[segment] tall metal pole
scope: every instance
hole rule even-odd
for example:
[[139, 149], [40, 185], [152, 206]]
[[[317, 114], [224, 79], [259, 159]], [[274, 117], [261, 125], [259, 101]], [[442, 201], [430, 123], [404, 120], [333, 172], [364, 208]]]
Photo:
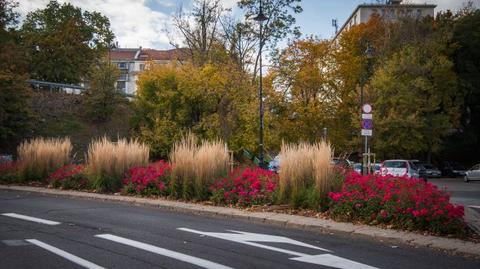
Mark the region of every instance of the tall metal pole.
[[264, 167], [264, 119], [263, 98], [263, 85], [262, 64], [262, 59], [263, 37], [263, 23], [264, 22], [260, 21], [260, 48], [259, 55], [260, 53], [259, 64], [259, 112], [260, 118], [259, 122], [260, 126], [259, 135], [259, 145], [260, 151], [259, 155], [260, 163], [260, 167]]
[[259, 13], [254, 19], [260, 23], [260, 29], [259, 62], [259, 126], [259, 166], [264, 168], [264, 118], [263, 97], [263, 85], [262, 64], [262, 60], [263, 38], [263, 21], [269, 19], [263, 14], [262, 5], [262, 1], [260, 0], [260, 4]]

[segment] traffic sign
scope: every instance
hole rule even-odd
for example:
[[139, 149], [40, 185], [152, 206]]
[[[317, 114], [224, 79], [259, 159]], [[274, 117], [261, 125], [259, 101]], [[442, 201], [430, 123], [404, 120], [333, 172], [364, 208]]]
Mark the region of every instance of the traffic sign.
[[372, 106], [369, 104], [364, 104], [362, 108], [362, 110], [363, 112], [368, 114], [372, 112]]
[[370, 129], [362, 129], [361, 131], [361, 135], [364, 136], [371, 136], [373, 135], [373, 131]]
[[372, 114], [370, 114], [362, 113], [362, 119], [373, 119], [373, 118]]
[[362, 129], [373, 129], [373, 120], [371, 119], [363, 119], [362, 122]]

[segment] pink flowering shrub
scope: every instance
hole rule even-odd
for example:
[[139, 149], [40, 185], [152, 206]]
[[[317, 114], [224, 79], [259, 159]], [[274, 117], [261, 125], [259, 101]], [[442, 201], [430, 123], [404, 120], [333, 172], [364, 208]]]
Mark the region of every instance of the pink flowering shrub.
[[168, 177], [171, 170], [171, 166], [166, 162], [160, 159], [160, 161], [153, 163], [146, 167], [134, 167], [129, 170], [123, 180], [123, 185], [122, 192], [126, 194], [134, 194], [147, 196], [156, 195], [162, 195], [166, 194], [166, 186], [168, 182]]
[[69, 164], [57, 169], [54, 173], [50, 174], [47, 180], [50, 186], [54, 188], [70, 189], [74, 189], [78, 190], [80, 189], [84, 189], [88, 187], [88, 180], [84, 173], [85, 167], [82, 165], [77, 165]]
[[377, 176], [373, 175], [363, 176], [356, 173], [351, 173], [346, 177], [341, 192], [329, 192], [330, 204], [329, 214], [335, 219], [345, 221], [358, 221], [370, 224], [383, 224], [390, 225], [395, 228], [401, 228], [409, 230], [419, 230], [428, 231], [438, 234], [462, 234], [465, 230], [465, 225], [463, 220], [464, 210], [463, 206], [450, 204], [450, 195], [430, 183], [425, 183], [421, 180], [403, 177], [383, 176]]
[[259, 168], [252, 168], [248, 167], [243, 169], [238, 169], [228, 174], [228, 177], [218, 180], [209, 188], [212, 194], [210, 199], [217, 204], [233, 204], [242, 206], [246, 206], [272, 203], [274, 191], [276, 190], [278, 183], [278, 175], [271, 171]]

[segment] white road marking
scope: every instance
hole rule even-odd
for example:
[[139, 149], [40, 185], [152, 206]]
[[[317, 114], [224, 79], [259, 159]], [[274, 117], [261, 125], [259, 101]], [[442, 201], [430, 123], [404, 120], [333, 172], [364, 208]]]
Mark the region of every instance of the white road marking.
[[40, 241], [35, 239], [27, 239], [26, 241], [51, 252], [66, 259], [83, 267], [91, 269], [104, 269], [106, 268], [97, 265], [81, 258], [69, 253], [57, 248]]
[[172, 258], [178, 260], [198, 266], [203, 268], [220, 269], [233, 269], [233, 268], [216, 263], [203, 259], [181, 253], [140, 242], [117, 236], [110, 234], [99, 234], [94, 236], [101, 238], [137, 248], [157, 254]]
[[178, 230], [199, 234], [222, 239], [235, 242], [266, 249], [283, 253], [295, 256], [301, 256], [305, 254], [303, 253], [292, 251], [270, 246], [259, 244], [253, 242], [267, 242], [288, 243], [320, 250], [330, 252], [330, 250], [325, 249], [321, 248], [294, 240], [285, 237], [262, 234], [249, 233], [236, 231], [234, 231], [238, 233], [223, 233], [203, 232], [191, 229], [185, 228], [178, 228]]
[[250, 233], [238, 231], [232, 231], [236, 233], [222, 233], [206, 232], [185, 228], [176, 228], [179, 230], [222, 239], [239, 243], [288, 254], [294, 256], [298, 257], [289, 259], [293, 260], [308, 263], [328, 266], [331, 267], [345, 269], [377, 269], [374, 267], [329, 254], [311, 255], [303, 253], [260, 244], [254, 242], [265, 242], [286, 243], [296, 245], [328, 252], [333, 252], [329, 250], [311, 245], [285, 237], [263, 234]]
[[52, 221], [39, 218], [32, 217], [24, 215], [13, 213], [5, 213], [1, 214], [1, 215], [10, 217], [24, 220], [29, 221], [35, 222], [48, 225], [57, 225], [61, 224], [60, 222]]
[[480, 209], [480, 206], [477, 206], [471, 205], [467, 207], [474, 208]]
[[343, 258], [329, 254], [321, 254], [319, 255], [308, 255], [295, 258], [289, 258], [292, 260], [315, 264], [322, 265], [330, 267], [345, 269], [374, 269], [377, 267], [374, 267], [353, 261]]

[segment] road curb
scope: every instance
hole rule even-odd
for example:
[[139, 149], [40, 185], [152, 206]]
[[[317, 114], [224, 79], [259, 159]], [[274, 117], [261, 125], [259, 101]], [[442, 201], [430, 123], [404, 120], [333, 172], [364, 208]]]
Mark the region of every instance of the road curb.
[[245, 211], [240, 209], [214, 206], [201, 205], [197, 204], [160, 199], [153, 199], [127, 196], [123, 196], [52, 189], [37, 187], [4, 185], [0, 185], [0, 189], [5, 190], [24, 191], [49, 195], [108, 201], [127, 203], [143, 206], [149, 206], [162, 208], [174, 211], [200, 215], [219, 216], [249, 220], [253, 222], [270, 224], [290, 228], [326, 233], [338, 232], [346, 234], [351, 234], [384, 240], [391, 240], [419, 247], [427, 247], [455, 253], [471, 255], [480, 258], [480, 244], [472, 242], [449, 238], [432, 236], [409, 232], [385, 229], [372, 226], [338, 222], [332, 220], [269, 212], [253, 212]]

